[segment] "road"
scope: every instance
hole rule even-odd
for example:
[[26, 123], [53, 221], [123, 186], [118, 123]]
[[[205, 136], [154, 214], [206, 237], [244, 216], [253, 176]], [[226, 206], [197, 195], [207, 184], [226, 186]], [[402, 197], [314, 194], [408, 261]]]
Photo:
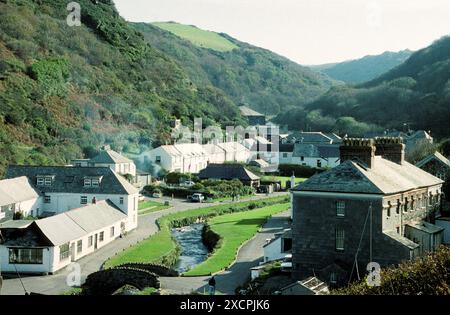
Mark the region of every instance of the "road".
[[[227, 270], [219, 273], [215, 276], [216, 282], [216, 290], [224, 294], [233, 295], [237, 287], [243, 284], [250, 276], [250, 268], [258, 265], [263, 258], [263, 246], [266, 240], [273, 237], [275, 233], [279, 232], [289, 227], [288, 217], [290, 212], [285, 212], [269, 219], [260, 232], [240, 249], [236, 262]], [[208, 292], [207, 284], [210, 276], [205, 277], [179, 277], [175, 278], [163, 277], [160, 278], [162, 288], [169, 293], [178, 294], [189, 294], [193, 292]]]
[[[169, 209], [164, 210], [147, 214], [139, 217], [139, 221], [138, 228], [122, 239], [118, 239], [108, 244], [97, 251], [77, 261], [80, 267], [81, 273], [82, 284], [88, 275], [101, 269], [103, 264], [107, 259], [154, 234], [158, 231], [156, 220], [165, 215], [202, 207], [206, 207], [217, 204], [205, 203], [200, 204], [187, 202], [185, 200], [176, 199], [170, 200], [173, 207]], [[70, 289], [66, 280], [73, 270], [66, 268], [53, 275], [43, 276], [22, 276], [21, 280], [27, 292], [32, 292], [50, 295], [58, 295]], [[18, 277], [9, 279], [4, 279], [0, 295], [21, 295], [26, 294]], [[257, 200], [267, 198], [267, 195], [258, 195], [244, 200]], [[282, 195], [287, 193], [275, 193], [269, 197], [273, 197]], [[219, 204], [228, 204], [233, 202], [223, 202]], [[168, 200], [167, 198], [163, 198], [158, 201]]]

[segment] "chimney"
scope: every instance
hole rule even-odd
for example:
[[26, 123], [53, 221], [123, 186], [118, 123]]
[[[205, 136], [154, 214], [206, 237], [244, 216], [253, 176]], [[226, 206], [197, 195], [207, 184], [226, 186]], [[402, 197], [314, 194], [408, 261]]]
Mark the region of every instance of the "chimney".
[[364, 163], [368, 168], [372, 168], [374, 164], [375, 156], [375, 148], [373, 139], [348, 138], [343, 141], [343, 143], [340, 147], [340, 158], [342, 163], [348, 160]]
[[401, 137], [380, 137], [375, 139], [376, 155], [393, 162], [402, 165], [405, 160], [405, 146]]

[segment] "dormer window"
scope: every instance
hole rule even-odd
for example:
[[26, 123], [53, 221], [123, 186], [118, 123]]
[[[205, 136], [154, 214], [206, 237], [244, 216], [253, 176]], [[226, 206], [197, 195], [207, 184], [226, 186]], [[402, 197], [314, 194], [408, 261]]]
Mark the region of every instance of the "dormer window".
[[99, 187], [100, 184], [99, 179], [92, 179], [91, 182], [92, 187]]
[[89, 178], [85, 178], [84, 181], [84, 187], [91, 187], [92, 180]]
[[51, 186], [53, 182], [53, 176], [38, 176], [37, 179], [37, 186]]

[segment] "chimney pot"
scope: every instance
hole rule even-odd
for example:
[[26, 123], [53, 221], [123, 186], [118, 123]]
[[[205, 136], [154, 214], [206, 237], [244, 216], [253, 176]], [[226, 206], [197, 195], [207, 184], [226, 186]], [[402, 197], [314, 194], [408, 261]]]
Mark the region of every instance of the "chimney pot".
[[375, 138], [376, 154], [377, 156], [381, 156], [383, 158], [391, 161], [400, 165], [404, 163], [405, 159], [405, 146], [401, 137], [383, 137], [379, 138]]
[[346, 138], [340, 148], [340, 158], [342, 163], [348, 160], [357, 161], [364, 163], [368, 168], [372, 168], [374, 166], [375, 154], [375, 148], [373, 139], [351, 138]]

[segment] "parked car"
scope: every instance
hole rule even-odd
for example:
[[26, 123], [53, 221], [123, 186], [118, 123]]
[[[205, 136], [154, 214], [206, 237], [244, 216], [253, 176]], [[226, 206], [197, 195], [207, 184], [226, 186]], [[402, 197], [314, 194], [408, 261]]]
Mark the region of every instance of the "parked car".
[[189, 180], [187, 181], [183, 181], [185, 182], [181, 183], [181, 186], [186, 187], [191, 187], [195, 185], [195, 182]]
[[281, 266], [281, 271], [284, 272], [292, 272], [292, 254], [287, 254], [282, 261]]
[[195, 193], [191, 196], [190, 200], [193, 202], [200, 202], [200, 203], [204, 201], [205, 199], [205, 197], [200, 193]]

